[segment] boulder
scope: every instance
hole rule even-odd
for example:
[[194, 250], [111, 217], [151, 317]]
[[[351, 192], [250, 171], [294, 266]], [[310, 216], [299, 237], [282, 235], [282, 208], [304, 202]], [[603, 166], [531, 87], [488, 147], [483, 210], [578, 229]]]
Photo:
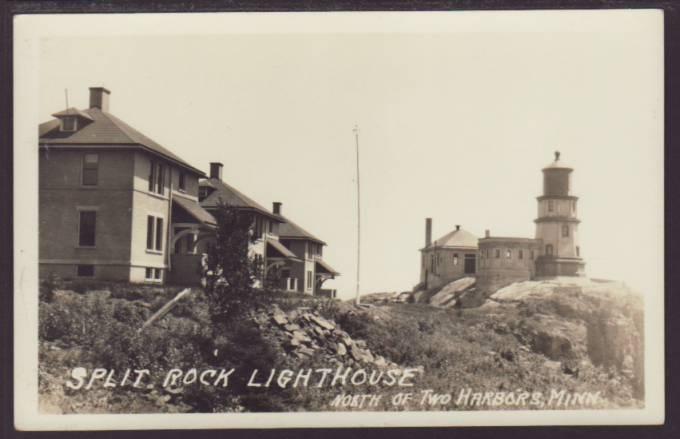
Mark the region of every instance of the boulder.
[[273, 314], [272, 319], [276, 324], [280, 326], [284, 326], [288, 324], [288, 320], [285, 314], [281, 312], [282, 313], [277, 313]]
[[320, 327], [327, 330], [331, 330], [335, 329], [336, 326], [325, 319], [323, 317], [311, 315], [310, 320]]
[[311, 357], [314, 353], [314, 350], [310, 348], [303, 346], [302, 346], [295, 351], [295, 353], [299, 356]]
[[539, 330], [535, 335], [531, 342], [532, 348], [535, 352], [541, 353], [552, 360], [557, 360], [569, 358], [573, 358], [575, 354], [573, 350], [571, 341], [565, 336], [559, 333], [546, 330]]
[[293, 340], [297, 340], [300, 342], [309, 343], [313, 340], [304, 332], [299, 330], [297, 331], [292, 332]]

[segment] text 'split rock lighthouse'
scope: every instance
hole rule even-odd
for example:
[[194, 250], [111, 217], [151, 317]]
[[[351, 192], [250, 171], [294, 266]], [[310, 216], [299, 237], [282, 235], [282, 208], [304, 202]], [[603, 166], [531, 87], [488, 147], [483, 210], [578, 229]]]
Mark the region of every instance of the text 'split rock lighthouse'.
[[577, 217], [577, 197], [570, 194], [570, 180], [573, 169], [561, 162], [559, 152], [555, 152], [555, 161], [543, 169], [543, 195], [537, 197], [538, 203], [538, 217], [535, 221], [536, 225], [535, 238], [541, 241], [543, 246], [542, 253], [536, 262], [536, 275], [541, 276], [574, 276], [583, 275], [585, 265], [580, 255], [580, 249], [578, 241], [578, 226], [580, 221]]

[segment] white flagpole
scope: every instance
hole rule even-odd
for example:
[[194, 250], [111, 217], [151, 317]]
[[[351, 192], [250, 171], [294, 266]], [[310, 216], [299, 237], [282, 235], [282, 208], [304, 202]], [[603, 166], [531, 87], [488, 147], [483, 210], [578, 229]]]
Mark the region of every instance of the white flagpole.
[[354, 128], [356, 151], [356, 172], [357, 194], [357, 262], [356, 285], [356, 290], [355, 305], [360, 305], [360, 253], [361, 231], [361, 218], [360, 211], [361, 213], [360, 190], [360, 178], [359, 155], [359, 130], [356, 124]]

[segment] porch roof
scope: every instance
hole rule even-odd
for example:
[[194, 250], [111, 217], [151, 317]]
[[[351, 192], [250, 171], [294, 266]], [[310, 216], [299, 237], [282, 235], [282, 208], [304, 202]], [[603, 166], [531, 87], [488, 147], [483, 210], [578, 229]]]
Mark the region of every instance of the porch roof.
[[198, 202], [194, 201], [178, 196], [173, 197], [173, 203], [175, 203], [181, 208], [186, 211], [189, 215], [198, 221], [199, 223], [204, 224], [211, 226], [215, 226], [217, 223], [213, 215], [199, 205]]
[[324, 261], [320, 259], [318, 259], [315, 261], [317, 265], [317, 272], [326, 273], [336, 276], [340, 275], [341, 274], [334, 269], [329, 265], [329, 264]]
[[272, 247], [278, 252], [285, 258], [288, 259], [299, 260], [299, 258], [287, 248], [277, 240], [273, 239], [266, 239], [266, 243]]

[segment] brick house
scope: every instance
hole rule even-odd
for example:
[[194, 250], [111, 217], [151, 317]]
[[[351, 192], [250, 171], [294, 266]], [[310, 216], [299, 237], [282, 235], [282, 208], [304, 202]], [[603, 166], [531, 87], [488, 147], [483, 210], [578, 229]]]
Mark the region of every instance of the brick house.
[[288, 262], [281, 270], [282, 286], [288, 290], [334, 298], [336, 294], [335, 290], [321, 288], [324, 282], [340, 274], [323, 260], [323, 248], [326, 243], [287, 218], [282, 215], [282, 202], [273, 202], [273, 213], [283, 221], [279, 226], [279, 239], [282, 244], [296, 255], [296, 259]]
[[[200, 181], [199, 198], [201, 206], [209, 212], [214, 212], [222, 202], [240, 210], [243, 214], [250, 215], [254, 224], [255, 241], [250, 248], [251, 254], [260, 260], [264, 268], [263, 277], [272, 278], [279, 288], [288, 291], [295, 291], [308, 294], [335, 297], [335, 291], [321, 288], [323, 282], [340, 274], [321, 259], [322, 247], [326, 244], [289, 220], [281, 215], [281, 203], [275, 201], [271, 212], [261, 205], [232, 186], [223, 181], [222, 176], [223, 164], [214, 161], [210, 166], [210, 177]], [[261, 285], [263, 279], [259, 279], [257, 284]]]
[[195, 274], [200, 264], [200, 255], [196, 254], [196, 242], [209, 235], [215, 224], [214, 218], [198, 204], [199, 179], [204, 173], [108, 112], [110, 91], [94, 86], [90, 91], [90, 106], [84, 110], [69, 108], [54, 114], [54, 119], [39, 125], [39, 265], [41, 278], [52, 272], [64, 278], [83, 278], [158, 283]]

